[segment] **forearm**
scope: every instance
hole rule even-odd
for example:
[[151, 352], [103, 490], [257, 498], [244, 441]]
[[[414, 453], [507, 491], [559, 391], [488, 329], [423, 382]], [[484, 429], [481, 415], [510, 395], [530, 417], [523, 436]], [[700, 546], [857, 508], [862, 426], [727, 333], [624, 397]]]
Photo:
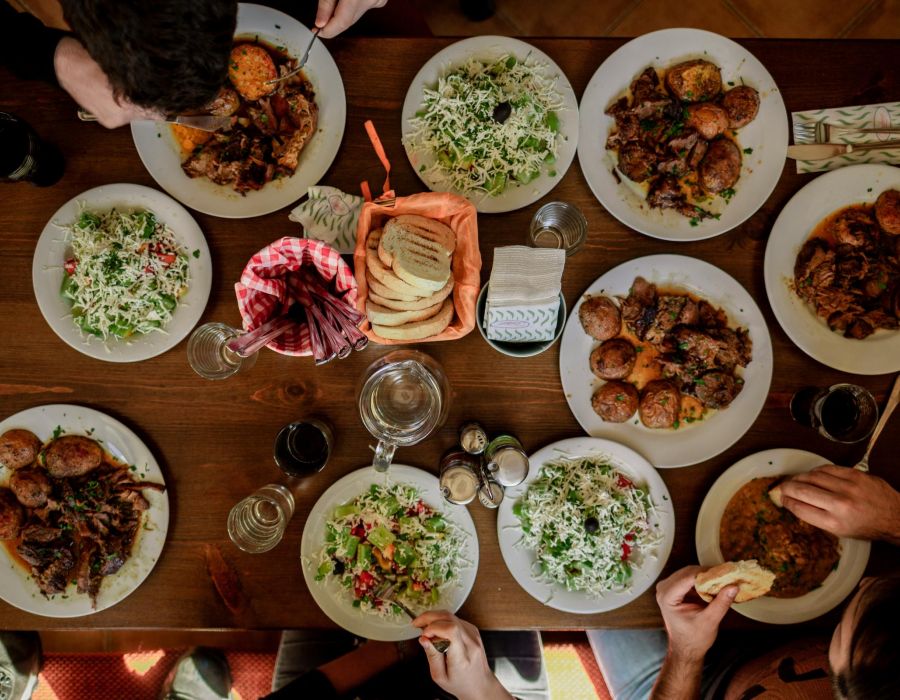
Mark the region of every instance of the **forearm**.
[[368, 642], [355, 650], [322, 666], [318, 669], [331, 683], [339, 696], [361, 686], [367, 681], [386, 670], [401, 660], [396, 644], [380, 642]]
[[698, 658], [682, 656], [674, 653], [670, 649], [664, 662], [651, 696], [652, 700], [693, 700], [699, 697], [703, 666], [703, 657]]

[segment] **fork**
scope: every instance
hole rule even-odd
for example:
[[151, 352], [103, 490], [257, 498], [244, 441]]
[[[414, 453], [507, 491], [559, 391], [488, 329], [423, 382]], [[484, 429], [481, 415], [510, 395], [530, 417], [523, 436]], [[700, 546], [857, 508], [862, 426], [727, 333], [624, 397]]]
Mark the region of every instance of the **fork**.
[[273, 85], [286, 80], [292, 77], [300, 72], [306, 64], [312, 47], [320, 30], [320, 27], [315, 27], [312, 31], [312, 37], [299, 61], [298, 65], [291, 71], [282, 76], [269, 80], [264, 83], [267, 85]]
[[[395, 586], [396, 585], [386, 581], [375, 593], [375, 597], [386, 603], [393, 604], [399, 608], [412, 620], [416, 619], [417, 615], [407, 606], [397, 599], [392, 597]], [[431, 638], [431, 643], [439, 653], [444, 654], [450, 646], [450, 641], [439, 637]]]
[[847, 134], [864, 134], [871, 133], [900, 134], [900, 128], [893, 127], [877, 128], [865, 128], [849, 127], [830, 124], [823, 120], [815, 122], [797, 122], [793, 127], [795, 143], [807, 142], [822, 143], [832, 143], [832, 138]]
[[884, 410], [871, 436], [864, 455], [854, 467], [854, 469], [865, 472], [869, 471], [868, 459], [873, 448], [882, 430], [888, 419], [900, 401], [900, 374], [898, 374]]

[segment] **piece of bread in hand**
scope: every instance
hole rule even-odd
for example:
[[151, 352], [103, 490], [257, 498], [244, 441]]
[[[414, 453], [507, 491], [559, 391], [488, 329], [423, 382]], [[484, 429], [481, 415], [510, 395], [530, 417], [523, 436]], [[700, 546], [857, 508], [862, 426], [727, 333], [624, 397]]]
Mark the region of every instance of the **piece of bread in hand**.
[[733, 602], [738, 603], [746, 602], [765, 595], [769, 592], [775, 579], [775, 574], [767, 569], [759, 565], [755, 559], [732, 562], [727, 562], [711, 568], [698, 574], [695, 578], [695, 588], [702, 599], [707, 602], [712, 601], [716, 594], [723, 589], [731, 585], [739, 585], [739, 590]]
[[425, 320], [413, 322], [398, 326], [386, 326], [373, 323], [372, 330], [378, 335], [385, 339], [404, 340], [416, 340], [431, 337], [440, 333], [445, 330], [452, 320], [454, 313], [454, 307], [451, 299], [446, 299], [437, 314]]
[[443, 289], [427, 297], [420, 298], [413, 300], [399, 300], [389, 297], [385, 297], [375, 291], [374, 287], [369, 290], [368, 298], [380, 306], [401, 311], [411, 311], [424, 309], [443, 302], [452, 292], [454, 285], [454, 281], [451, 277]]
[[768, 495], [773, 504], [779, 508], [783, 508], [782, 486], [783, 482], [780, 483], [771, 488], [768, 492]]
[[440, 312], [442, 305], [442, 301], [423, 309], [403, 311], [384, 307], [370, 300], [366, 300], [366, 310], [367, 316], [371, 323], [386, 326], [400, 326], [409, 323], [428, 319]]

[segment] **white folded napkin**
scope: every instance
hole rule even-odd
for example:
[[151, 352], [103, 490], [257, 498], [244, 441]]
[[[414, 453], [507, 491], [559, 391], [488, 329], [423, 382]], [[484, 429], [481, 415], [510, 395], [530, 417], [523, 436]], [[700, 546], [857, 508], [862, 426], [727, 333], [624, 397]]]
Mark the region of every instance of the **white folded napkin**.
[[484, 325], [488, 339], [509, 342], [528, 342], [552, 340], [556, 332], [562, 276], [566, 257], [563, 249], [534, 248], [523, 246], [497, 247], [494, 251], [494, 261], [489, 284], [485, 310]]
[[308, 198], [290, 212], [289, 219], [303, 225], [305, 238], [320, 240], [330, 244], [341, 253], [351, 253], [355, 250], [357, 224], [364, 198], [349, 194], [331, 186], [313, 186], [308, 189]]

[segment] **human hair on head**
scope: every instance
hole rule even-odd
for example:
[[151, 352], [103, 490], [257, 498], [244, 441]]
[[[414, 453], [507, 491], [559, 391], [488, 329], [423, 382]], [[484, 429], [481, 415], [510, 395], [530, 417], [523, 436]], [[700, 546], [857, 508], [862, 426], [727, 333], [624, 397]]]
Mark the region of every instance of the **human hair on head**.
[[893, 573], [873, 580], [861, 593], [850, 643], [850, 655], [847, 667], [838, 674], [835, 681], [838, 691], [848, 700], [895, 700], [900, 697], [900, 573]]
[[117, 98], [123, 98], [138, 106], [155, 109], [165, 113], [177, 113], [199, 108], [211, 100], [226, 81], [228, 63], [236, 22], [237, 0], [61, 0], [65, 19], [91, 56], [107, 75]]

